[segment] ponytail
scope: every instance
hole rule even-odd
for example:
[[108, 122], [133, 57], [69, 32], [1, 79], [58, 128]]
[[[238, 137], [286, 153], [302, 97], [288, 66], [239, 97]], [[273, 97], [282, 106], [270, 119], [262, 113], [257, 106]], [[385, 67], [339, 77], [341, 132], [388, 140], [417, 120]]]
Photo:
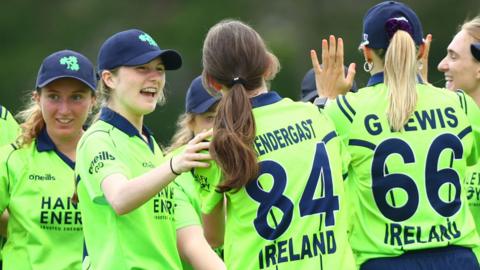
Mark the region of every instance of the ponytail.
[[217, 187], [218, 191], [223, 192], [231, 190], [237, 190], [245, 186], [258, 175], [259, 168], [256, 153], [253, 147], [256, 131], [252, 108], [249, 97], [258, 89], [265, 89], [268, 81], [274, 78], [280, 67], [278, 60], [266, 47], [264, 41], [254, 29], [242, 22], [233, 20], [226, 20], [217, 24], [210, 29], [205, 40], [203, 48], [203, 82], [207, 85], [211, 79], [223, 86], [223, 96], [220, 101], [214, 124], [213, 140], [210, 146], [210, 152], [223, 172], [223, 180]]
[[212, 144], [210, 148], [211, 155], [218, 163], [224, 174], [224, 181], [217, 187], [220, 192], [224, 192], [232, 189], [236, 190], [246, 185], [249, 181], [257, 176], [259, 170], [256, 153], [252, 147], [255, 136], [255, 121], [253, 116], [251, 104], [245, 88], [242, 83], [236, 83], [223, 97], [220, 102], [214, 125], [214, 129]]
[[[18, 113], [17, 116], [21, 121], [23, 123], [20, 125], [21, 129], [21, 133], [17, 141], [19, 147], [23, 146], [28, 145], [39, 135], [40, 131], [44, 128], [45, 124], [40, 106], [32, 99], [25, 109]], [[36, 93], [40, 94], [37, 90]]]
[[385, 55], [385, 84], [388, 90], [388, 96], [389, 100], [387, 110], [387, 116], [390, 127], [394, 131], [401, 131], [404, 125], [405, 125], [415, 109], [417, 101], [416, 81], [417, 71], [417, 60], [415, 43], [409, 33], [399, 29], [393, 36]]

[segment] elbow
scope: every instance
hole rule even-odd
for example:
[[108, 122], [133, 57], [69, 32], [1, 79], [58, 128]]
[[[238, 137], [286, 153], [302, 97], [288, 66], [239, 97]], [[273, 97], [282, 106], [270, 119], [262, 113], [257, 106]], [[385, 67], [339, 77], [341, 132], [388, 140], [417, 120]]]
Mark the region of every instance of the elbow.
[[224, 243], [224, 240], [223, 235], [220, 235], [204, 234], [205, 238], [212, 249], [220, 247], [222, 247]]
[[121, 202], [117, 200], [113, 200], [110, 202], [109, 203], [111, 207], [115, 213], [116, 215], [121, 216], [129, 213], [133, 210], [131, 209], [129, 209], [126, 205]]

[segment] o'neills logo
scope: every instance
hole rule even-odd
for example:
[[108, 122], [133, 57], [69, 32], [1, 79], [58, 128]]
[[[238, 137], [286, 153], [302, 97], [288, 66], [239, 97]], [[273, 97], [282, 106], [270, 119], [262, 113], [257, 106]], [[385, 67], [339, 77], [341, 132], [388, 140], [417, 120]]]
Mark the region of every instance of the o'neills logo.
[[91, 162], [90, 164], [89, 171], [90, 174], [97, 173], [104, 165], [102, 161], [109, 160], [115, 160], [115, 157], [107, 152], [108, 151], [102, 151], [98, 153]]
[[54, 176], [49, 173], [48, 173], [44, 175], [32, 174], [29, 175], [28, 179], [34, 181], [52, 181], [56, 180]]

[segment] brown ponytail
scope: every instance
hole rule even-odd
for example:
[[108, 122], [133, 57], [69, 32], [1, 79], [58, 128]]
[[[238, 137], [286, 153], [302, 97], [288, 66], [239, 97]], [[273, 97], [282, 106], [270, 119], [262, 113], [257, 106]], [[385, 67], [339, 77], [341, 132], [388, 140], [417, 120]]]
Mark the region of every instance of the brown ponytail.
[[255, 137], [255, 123], [249, 98], [249, 93], [265, 86], [265, 79], [272, 79], [278, 70], [278, 62], [275, 56], [268, 51], [263, 41], [256, 31], [249, 26], [241, 22], [232, 20], [226, 20], [217, 24], [210, 29], [204, 42], [203, 53], [204, 81], [208, 81], [207, 77], [211, 78], [226, 88], [220, 102], [215, 120], [213, 138], [210, 150], [212, 157], [216, 160], [222, 171], [224, 179], [217, 188], [221, 192], [240, 189], [257, 176], [258, 172], [257, 156], [253, 148], [253, 141]]

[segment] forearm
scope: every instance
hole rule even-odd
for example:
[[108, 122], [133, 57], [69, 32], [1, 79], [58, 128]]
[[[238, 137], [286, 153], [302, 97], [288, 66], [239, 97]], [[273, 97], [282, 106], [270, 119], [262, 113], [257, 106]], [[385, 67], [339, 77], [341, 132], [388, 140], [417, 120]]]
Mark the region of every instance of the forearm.
[[169, 184], [176, 177], [170, 169], [168, 163], [164, 163], [148, 172], [129, 180], [123, 174], [114, 174], [107, 177], [102, 181], [102, 189], [107, 200], [117, 214], [120, 215], [127, 214], [144, 204]]
[[225, 224], [225, 213], [224, 200], [222, 200], [214, 208], [211, 213], [207, 214], [203, 214], [202, 218], [203, 220], [204, 234], [206, 239], [212, 248], [216, 248], [222, 246], [224, 242]]
[[199, 270], [206, 270], [227, 269], [224, 263], [212, 249], [207, 242], [203, 235], [203, 231], [201, 225], [194, 225], [186, 227], [177, 230], [177, 241], [178, 251], [180, 255], [183, 260], [188, 262], [194, 269]]

